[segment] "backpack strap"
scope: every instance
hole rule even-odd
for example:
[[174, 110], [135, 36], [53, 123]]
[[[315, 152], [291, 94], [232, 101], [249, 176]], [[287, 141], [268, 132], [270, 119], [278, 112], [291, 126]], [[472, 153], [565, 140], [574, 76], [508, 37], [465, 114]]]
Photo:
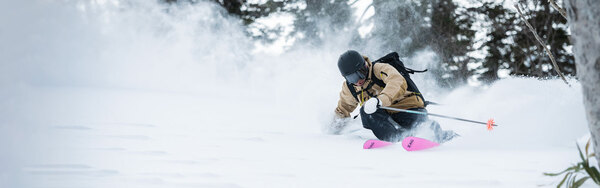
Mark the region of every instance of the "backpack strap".
[[411, 74], [418, 73], [422, 73], [428, 71], [428, 69], [422, 70], [420, 71], [408, 68], [405, 67], [405, 69], [407, 72], [407, 73]]
[[[424, 102], [424, 106], [426, 107], [430, 102], [425, 100], [422, 94], [416, 88], [416, 86], [408, 74], [406, 74], [406, 76], [401, 73], [401, 77], [402, 75], [404, 77], [406, 81], [408, 86], [407, 91], [410, 91]], [[385, 88], [386, 84], [381, 80], [376, 77], [375, 76], [373, 72], [372, 75], [372, 83], [376, 83], [378, 85], [382, 88]], [[415, 70], [407, 68], [405, 68], [407, 73], [414, 74], [415, 72], [420, 73], [425, 72], [428, 70], [427, 69], [420, 71]], [[414, 90], [412, 89], [415, 88]]]
[[381, 87], [381, 88], [385, 88], [386, 84], [385, 85], [384, 81], [381, 80], [376, 77], [374, 71], [371, 76], [372, 77], [371, 81], [372, 79], [372, 83], [374, 83]]
[[352, 84], [351, 84], [346, 81], [347, 82], [345, 82], [348, 88], [352, 95], [353, 97], [354, 95], [355, 99], [360, 102], [359, 96], [358, 95], [355, 89]]

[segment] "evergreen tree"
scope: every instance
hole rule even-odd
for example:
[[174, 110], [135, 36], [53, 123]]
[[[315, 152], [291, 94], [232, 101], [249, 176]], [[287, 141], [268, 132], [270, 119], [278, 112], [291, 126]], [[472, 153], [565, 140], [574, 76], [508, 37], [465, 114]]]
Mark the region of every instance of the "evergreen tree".
[[489, 23], [489, 32], [487, 35], [487, 40], [482, 47], [487, 51], [487, 55], [484, 59], [479, 68], [481, 73], [479, 79], [481, 81], [488, 83], [499, 79], [498, 71], [502, 68], [508, 68], [513, 62], [511, 51], [512, 51], [511, 46], [513, 46], [512, 37], [516, 32], [515, 23], [515, 14], [507, 9], [500, 3], [494, 3], [486, 2], [481, 7], [476, 10], [486, 16], [485, 21]]
[[[210, 0], [215, 3], [216, 3], [225, 9], [229, 15], [237, 17], [241, 20], [244, 25], [248, 27], [247, 34], [257, 39], [261, 39], [265, 41], [273, 41], [276, 37], [280, 37], [281, 28], [270, 29], [253, 25], [252, 24], [256, 23], [256, 20], [262, 18], [267, 17], [272, 14], [278, 12], [282, 12], [286, 11], [284, 7], [294, 0], [269, 0], [262, 2], [253, 2], [251, 3], [246, 0]], [[200, 0], [163, 0], [164, 2], [169, 3], [185, 2], [190, 3], [196, 3]], [[258, 32], [250, 32], [252, 29]]]
[[[564, 48], [571, 45], [565, 28], [566, 20], [555, 9], [551, 7], [548, 1], [525, 1], [520, 4], [526, 7], [523, 13], [530, 24], [533, 26], [537, 33], [548, 46], [555, 57], [560, 70], [566, 75], [575, 75], [575, 67], [573, 55]], [[511, 45], [512, 57], [512, 63], [510, 66], [510, 74], [527, 76], [542, 77], [557, 76], [556, 72], [552, 66], [551, 61], [541, 45], [536, 40], [531, 32], [524, 23], [519, 18], [518, 23], [518, 29], [514, 34], [514, 39], [515, 45]], [[558, 26], [563, 25], [564, 27]]]
[[[532, 33], [514, 11], [510, 10], [503, 6], [503, 3], [494, 3], [488, 2], [476, 10], [486, 17], [485, 21], [490, 23], [489, 30], [486, 41], [483, 46], [487, 52], [487, 56], [482, 63], [480, 69], [482, 73], [479, 79], [485, 82], [491, 82], [499, 79], [498, 71], [505, 70], [511, 75], [530, 76], [543, 78], [556, 75], [550, 60], [543, 48], [536, 40]], [[547, 1], [526, 1], [519, 4], [526, 6], [525, 17], [536, 30], [537, 34], [546, 42], [554, 55], [561, 71], [567, 75], [575, 75], [574, 58], [566, 49], [571, 45], [568, 39], [569, 37], [564, 27], [566, 20], [555, 10], [551, 7]]]
[[430, 70], [442, 86], [451, 87], [466, 83], [469, 77], [473, 75], [474, 71], [468, 68], [469, 63], [473, 63], [476, 61], [467, 54], [473, 51], [473, 40], [475, 32], [471, 27], [475, 21], [473, 15], [466, 8], [460, 7], [452, 0], [430, 0], [428, 1], [405, 1], [401, 2], [391, 1], [374, 1], [375, 15], [373, 16], [374, 30], [368, 37], [370, 45], [381, 53], [396, 51], [403, 56], [413, 56], [415, 52], [429, 47], [439, 56], [440, 62], [434, 67], [430, 67]]
[[474, 71], [469, 69], [468, 64], [475, 62], [474, 58], [467, 56], [469, 52], [473, 51], [473, 40], [475, 32], [471, 27], [475, 21], [473, 16], [469, 14], [465, 8], [458, 7], [456, 3], [451, 0], [432, 0], [431, 28], [431, 40], [430, 47], [436, 52], [440, 58], [440, 62], [439, 67], [433, 70], [438, 79], [443, 86], [450, 87], [465, 84], [468, 78], [472, 76]]
[[431, 38], [429, 33], [430, 23], [429, 14], [427, 11], [430, 6], [430, 1], [373, 1], [372, 6], [374, 7], [375, 13], [372, 18], [374, 25], [373, 31], [366, 37], [369, 39], [368, 46], [373, 47], [381, 54], [393, 51], [397, 52], [402, 56], [411, 56], [415, 52], [426, 47], [430, 42]]
[[[211, 0], [224, 8], [230, 15], [236, 16], [242, 19], [244, 25], [249, 25], [253, 23], [256, 19], [269, 16], [271, 14], [282, 10], [286, 3], [286, 0], [267, 0], [266, 2], [258, 3], [250, 3], [245, 0]], [[199, 0], [163, 0], [164, 2], [169, 3], [186, 2], [191, 3], [195, 3]]]
[[348, 0], [333, 0], [329, 1], [315, 0], [296, 0], [290, 3], [299, 4], [305, 6], [298, 6], [290, 8], [288, 11], [294, 14], [296, 18], [294, 22], [294, 31], [291, 36], [297, 37], [297, 41], [303, 44], [307, 43], [311, 45], [318, 46], [322, 44], [324, 40], [327, 40], [327, 37], [348, 33], [352, 35], [358, 35], [354, 29], [353, 12], [354, 11], [348, 3]]

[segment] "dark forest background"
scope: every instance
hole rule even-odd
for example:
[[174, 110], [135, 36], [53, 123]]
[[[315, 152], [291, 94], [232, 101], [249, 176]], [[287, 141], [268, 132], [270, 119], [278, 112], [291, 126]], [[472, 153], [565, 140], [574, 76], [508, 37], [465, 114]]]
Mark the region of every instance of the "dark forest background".
[[[466, 7], [454, 0], [392, 1], [374, 1], [367, 7], [374, 9], [374, 15], [357, 21], [354, 12], [364, 10], [356, 10], [352, 7], [359, 0], [270, 0], [257, 2], [242, 0], [210, 0], [224, 8], [229, 15], [239, 18], [248, 30], [247, 34], [268, 44], [279, 37], [295, 37], [295, 44], [309, 45], [320, 47], [331, 33], [347, 33], [352, 39], [347, 45], [357, 50], [381, 54], [396, 51], [404, 57], [410, 57], [420, 50], [429, 49], [438, 54], [439, 64], [430, 69], [444, 87], [451, 88], [465, 84], [470, 78], [486, 84], [501, 79], [501, 75], [530, 76], [543, 79], [557, 76], [550, 60], [514, 8], [507, 7], [505, 1], [476, 1], [477, 7]], [[565, 75], [576, 76], [574, 58], [570, 50], [569, 34], [566, 28], [566, 20], [546, 0], [520, 0], [524, 15], [555, 56], [560, 69]], [[282, 36], [283, 28], [271, 28], [261, 27], [255, 21], [276, 14], [284, 13], [294, 16], [292, 33], [287, 36]], [[363, 37], [358, 32], [360, 27], [372, 23], [373, 29]], [[166, 3], [195, 3], [195, 0], [162, 0]], [[486, 36], [475, 37], [477, 32], [482, 33]], [[249, 32], [251, 29], [260, 32]]]

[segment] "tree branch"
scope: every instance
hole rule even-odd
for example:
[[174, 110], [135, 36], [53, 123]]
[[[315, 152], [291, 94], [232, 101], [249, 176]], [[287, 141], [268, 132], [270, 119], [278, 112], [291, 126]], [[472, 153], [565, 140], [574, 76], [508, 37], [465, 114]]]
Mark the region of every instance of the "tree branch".
[[528, 27], [533, 34], [536, 39], [542, 46], [545, 50], [547, 54], [549, 57], [550, 58], [555, 70], [566, 84], [570, 86], [570, 85], [566, 79], [563, 74], [560, 70], [556, 62], [554, 57], [550, 51], [547, 47], [545, 43], [540, 38], [535, 30], [525, 18], [522, 13], [520, 8], [519, 7], [519, 3], [515, 3], [515, 7], [517, 10], [519, 14], [521, 19], [525, 22]]
[[558, 10], [559, 13], [566, 19], [567, 19], [566, 12], [565, 10], [560, 7], [556, 4], [555, 0], [549, 0], [549, 1], [552, 6], [553, 7]]
[[365, 15], [369, 9], [369, 8], [373, 7], [373, 6], [372, 2], [371, 4], [367, 6], [361, 15], [358, 21], [360, 23]]

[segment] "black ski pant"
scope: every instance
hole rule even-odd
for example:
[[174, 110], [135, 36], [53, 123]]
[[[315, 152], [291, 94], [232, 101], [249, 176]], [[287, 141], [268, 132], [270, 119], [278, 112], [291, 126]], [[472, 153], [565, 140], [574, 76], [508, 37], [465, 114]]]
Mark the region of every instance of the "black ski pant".
[[[426, 116], [417, 114], [401, 112], [390, 114], [385, 110], [379, 109], [372, 114], [368, 114], [364, 112], [364, 108], [361, 107], [360, 111], [362, 123], [364, 128], [371, 130], [378, 139], [391, 142], [398, 142], [408, 135], [404, 134], [411, 130], [417, 124], [426, 120], [428, 120]], [[426, 112], [426, 109], [422, 108], [413, 108], [408, 110]]]

